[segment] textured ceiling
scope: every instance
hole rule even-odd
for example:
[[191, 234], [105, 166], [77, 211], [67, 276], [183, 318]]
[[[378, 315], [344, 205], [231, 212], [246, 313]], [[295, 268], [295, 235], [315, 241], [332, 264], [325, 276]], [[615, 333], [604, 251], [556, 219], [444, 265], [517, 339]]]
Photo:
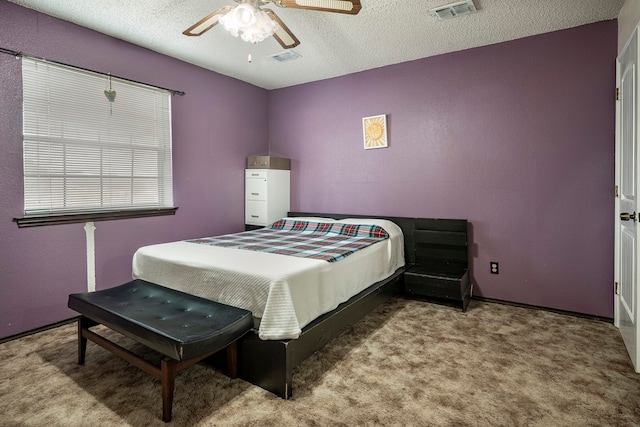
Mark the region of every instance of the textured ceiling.
[[[616, 18], [625, 0], [473, 0], [479, 12], [453, 19], [440, 21], [428, 14], [428, 10], [455, 0], [361, 0], [362, 10], [357, 16], [270, 6], [302, 43], [294, 49], [302, 58], [280, 63], [269, 56], [284, 51], [272, 37], [256, 44], [250, 44], [232, 36], [219, 25], [199, 37], [186, 37], [181, 32], [221, 6], [237, 4], [231, 0], [109, 0], [92, 1], [82, 0], [8, 0], [15, 3], [229, 76], [269, 89], [285, 87], [454, 51], [501, 42], [604, 20]], [[250, 53], [253, 57], [250, 64], [247, 59]]]

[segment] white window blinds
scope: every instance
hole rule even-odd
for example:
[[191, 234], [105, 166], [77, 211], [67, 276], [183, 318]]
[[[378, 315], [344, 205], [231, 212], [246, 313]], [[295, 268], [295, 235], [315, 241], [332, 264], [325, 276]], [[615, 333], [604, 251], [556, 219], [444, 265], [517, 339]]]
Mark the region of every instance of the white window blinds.
[[22, 61], [23, 83], [24, 187], [25, 215], [55, 215], [173, 207], [171, 133], [171, 94], [167, 91], [53, 63], [24, 57]]

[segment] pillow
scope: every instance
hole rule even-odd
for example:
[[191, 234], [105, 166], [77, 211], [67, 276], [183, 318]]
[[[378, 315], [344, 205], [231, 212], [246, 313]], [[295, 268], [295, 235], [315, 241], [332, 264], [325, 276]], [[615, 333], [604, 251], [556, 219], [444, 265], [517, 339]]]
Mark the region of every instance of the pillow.
[[314, 222], [328, 222], [326, 223], [336, 222], [336, 220], [331, 218], [313, 217], [286, 217], [282, 219], [299, 221]]
[[376, 218], [347, 218], [338, 221], [347, 224], [372, 224], [377, 225], [383, 228], [392, 237], [399, 236], [401, 239], [403, 236], [402, 229], [395, 223], [389, 220], [382, 219]]

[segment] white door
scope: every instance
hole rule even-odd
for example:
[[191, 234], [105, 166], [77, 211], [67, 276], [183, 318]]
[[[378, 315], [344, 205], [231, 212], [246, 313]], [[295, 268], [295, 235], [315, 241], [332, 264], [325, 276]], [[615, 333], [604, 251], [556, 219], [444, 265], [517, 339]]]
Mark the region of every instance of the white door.
[[638, 241], [638, 176], [638, 132], [637, 128], [638, 70], [637, 64], [638, 54], [638, 29], [636, 29], [617, 59], [617, 85], [619, 92], [616, 107], [616, 180], [618, 197], [616, 197], [616, 242], [615, 246], [616, 278], [619, 287], [615, 296], [615, 323], [619, 328], [636, 371], [640, 373], [640, 359], [638, 317], [638, 305], [639, 299], [637, 269]]

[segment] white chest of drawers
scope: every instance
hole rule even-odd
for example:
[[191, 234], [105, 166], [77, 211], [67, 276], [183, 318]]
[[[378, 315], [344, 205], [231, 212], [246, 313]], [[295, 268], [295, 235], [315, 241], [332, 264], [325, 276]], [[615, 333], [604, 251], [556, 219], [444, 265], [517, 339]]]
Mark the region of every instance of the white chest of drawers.
[[290, 170], [261, 169], [245, 169], [245, 225], [264, 226], [285, 217], [290, 209]]

